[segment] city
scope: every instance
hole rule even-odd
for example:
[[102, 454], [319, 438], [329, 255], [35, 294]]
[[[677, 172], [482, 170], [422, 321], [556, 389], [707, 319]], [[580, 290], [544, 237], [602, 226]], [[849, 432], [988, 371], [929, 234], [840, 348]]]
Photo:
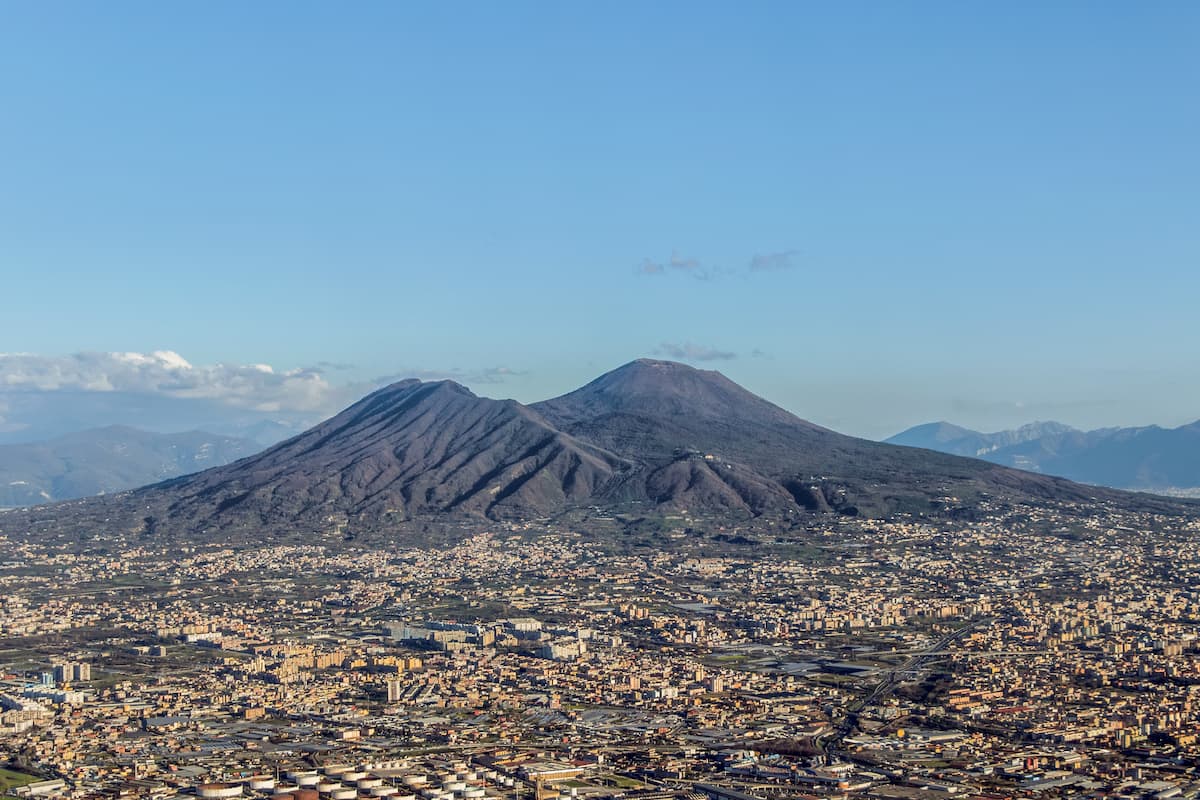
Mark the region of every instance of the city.
[[385, 797], [792, 797], [1187, 797], [1200, 795], [1200, 590], [1200, 522], [1103, 507], [992, 512], [970, 523], [815, 518], [804, 525], [760, 520], [740, 525], [681, 514], [664, 516], [627, 541], [587, 533], [625, 521], [597, 511], [572, 526], [526, 523], [463, 527], [458, 541], [420, 548], [354, 542], [185, 547], [177, 554], [117, 536], [78, 542], [8, 536], [4, 541], [0, 741], [26, 782], [19, 796], [200, 796]]
[[724, 1], [563, 2], [15, 0], [0, 11], [0, 680], [0, 800], [1200, 800], [1200, 147], [1200, 2]]

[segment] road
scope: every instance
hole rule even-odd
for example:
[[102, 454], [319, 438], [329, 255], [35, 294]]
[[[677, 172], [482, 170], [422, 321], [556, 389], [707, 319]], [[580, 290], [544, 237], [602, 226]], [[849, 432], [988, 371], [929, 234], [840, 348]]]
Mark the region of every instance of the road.
[[912, 654], [900, 667], [886, 671], [883, 677], [868, 694], [848, 705], [846, 716], [835, 730], [818, 738], [815, 742], [828, 758], [830, 750], [855, 728], [858, 714], [861, 710], [883, 699], [892, 692], [900, 681], [899, 676], [909, 674], [921, 670], [928, 662], [941, 655], [948, 647], [979, 627], [992, 623], [995, 619], [988, 617], [977, 617], [951, 632], [920, 652]]

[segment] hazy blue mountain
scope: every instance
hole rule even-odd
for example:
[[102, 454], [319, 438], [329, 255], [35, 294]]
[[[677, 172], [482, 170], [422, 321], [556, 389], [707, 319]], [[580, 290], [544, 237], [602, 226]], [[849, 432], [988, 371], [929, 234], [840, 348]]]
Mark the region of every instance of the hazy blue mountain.
[[1050, 436], [1078, 433], [1076, 429], [1054, 421], [1029, 423], [1016, 429], [989, 433], [982, 433], [942, 421], [915, 426], [886, 440], [887, 443], [915, 447], [919, 447], [962, 456], [986, 458], [987, 454], [1012, 446]]
[[978, 457], [1002, 465], [1064, 477], [1081, 482], [1117, 488], [1178, 492], [1200, 488], [1200, 421], [1169, 430], [1156, 426], [1081, 431], [1055, 422], [1035, 423], [1010, 431], [981, 433], [943, 422], [917, 426], [888, 439], [888, 443], [924, 448], [941, 452]]
[[302, 432], [321, 417], [308, 413], [264, 412], [235, 408], [212, 398], [184, 398], [125, 391], [6, 391], [0, 384], [0, 445], [42, 442], [72, 433], [116, 425], [161, 433], [202, 430], [236, 438], [253, 439], [263, 447]]
[[0, 445], [0, 507], [25, 506], [119, 491], [222, 465], [255, 452], [261, 448], [253, 441], [196, 431], [170, 434], [153, 433], [123, 426], [111, 426], [72, 433], [48, 441]]
[[274, 420], [263, 420], [251, 423], [239, 424], [206, 425], [202, 429], [235, 438], [248, 440], [258, 444], [260, 449], [273, 445], [302, 433], [310, 426], [297, 423], [290, 423]]

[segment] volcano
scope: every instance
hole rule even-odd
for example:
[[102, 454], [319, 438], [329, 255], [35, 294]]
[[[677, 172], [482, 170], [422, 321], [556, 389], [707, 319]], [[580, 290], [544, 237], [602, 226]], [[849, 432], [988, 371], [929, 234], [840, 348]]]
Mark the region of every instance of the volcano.
[[743, 518], [824, 513], [878, 517], [902, 514], [919, 517], [972, 509], [983, 503], [1113, 503], [1128, 509], [1178, 514], [1196, 507], [1172, 500], [1099, 488], [963, 457], [858, 439], [810, 423], [740, 387], [721, 374], [667, 361], [638, 359], [562, 396], [530, 405], [480, 397], [455, 382], [406, 380], [380, 389], [307, 432], [237, 462], [121, 494], [0, 514], [0, 530], [101, 526], [134, 532], [218, 530], [373, 528], [424, 518], [543, 519], [580, 507], [658, 509]]

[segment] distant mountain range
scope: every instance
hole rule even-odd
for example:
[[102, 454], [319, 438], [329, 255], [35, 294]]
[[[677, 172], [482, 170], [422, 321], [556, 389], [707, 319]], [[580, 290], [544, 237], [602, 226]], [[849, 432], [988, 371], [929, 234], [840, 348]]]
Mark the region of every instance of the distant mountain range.
[[984, 459], [997, 464], [1058, 476], [1085, 483], [1118, 488], [1181, 494], [1200, 494], [1200, 421], [1172, 429], [1165, 429], [1157, 426], [1102, 429], [1083, 431], [1055, 422], [1038, 422], [1013, 430], [990, 433], [981, 433], [943, 422], [919, 425], [888, 439], [889, 443]]
[[1195, 507], [1176, 501], [1095, 488], [977, 460], [848, 437], [805, 421], [743, 389], [720, 374], [666, 361], [641, 360], [625, 365], [564, 396], [531, 405], [479, 397], [455, 382], [406, 380], [378, 390], [318, 426], [249, 458], [130, 492], [0, 515], [1, 531], [117, 531], [134, 535], [203, 535], [233, 540], [278, 531], [398, 530], [399, 524], [420, 518], [536, 520], [583, 508], [651, 513], [687, 511], [736, 519], [758, 516], [789, 517], [812, 512], [862, 516], [972, 514], [986, 501], [993, 504], [1112, 503], [1127, 509], [1175, 513]]
[[124, 490], [225, 464], [258, 451], [261, 446], [250, 440], [195, 431], [171, 434], [152, 433], [125, 426], [112, 426], [77, 432], [42, 442], [0, 445], [0, 507], [27, 506]]
[[116, 425], [163, 433], [198, 430], [236, 438], [251, 439], [265, 447], [301, 432], [311, 426], [319, 417], [303, 414], [236, 409], [209, 398], [184, 398], [146, 392], [65, 390], [41, 391], [10, 391], [0, 383], [0, 445], [39, 443], [77, 432]]

